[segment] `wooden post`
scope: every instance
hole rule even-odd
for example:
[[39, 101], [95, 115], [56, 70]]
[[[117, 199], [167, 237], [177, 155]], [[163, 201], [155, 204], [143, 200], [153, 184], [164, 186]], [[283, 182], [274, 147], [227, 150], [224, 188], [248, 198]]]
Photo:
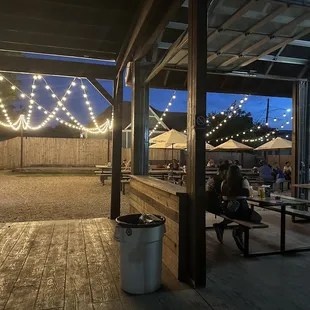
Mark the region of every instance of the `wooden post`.
[[121, 72], [114, 82], [114, 104], [113, 108], [114, 112], [113, 131], [112, 154], [112, 176], [111, 197], [111, 201], [110, 218], [114, 219], [120, 215], [120, 201], [121, 179], [121, 163], [122, 141], [122, 112], [123, 90], [123, 72]]
[[24, 129], [21, 123], [21, 145], [20, 149], [21, 153], [20, 158], [20, 168], [23, 168], [23, 164], [24, 148]]
[[132, 100], [132, 117], [131, 128], [132, 132], [131, 155], [131, 173], [134, 175], [148, 175], [149, 150], [149, 88], [148, 84], [145, 84], [146, 73], [147, 67], [145, 63], [141, 62], [133, 62], [133, 77]]
[[189, 0], [188, 21], [189, 24], [188, 29], [189, 34], [188, 45], [188, 109], [187, 120], [188, 148], [187, 191], [190, 197], [189, 220], [189, 250], [189, 279], [191, 284], [196, 287], [205, 285], [206, 281], [206, 253], [205, 230], [205, 202], [204, 198], [205, 188], [205, 143], [206, 121], [206, 46], [207, 5], [206, 1], [194, 0]]

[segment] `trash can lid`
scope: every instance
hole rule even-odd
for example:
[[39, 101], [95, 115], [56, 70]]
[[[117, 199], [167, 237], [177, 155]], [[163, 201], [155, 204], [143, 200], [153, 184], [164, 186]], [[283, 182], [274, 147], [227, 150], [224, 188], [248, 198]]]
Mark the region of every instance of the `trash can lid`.
[[159, 215], [147, 214], [130, 214], [126, 215], [120, 216], [116, 218], [116, 222], [122, 227], [131, 228], [150, 228], [159, 226], [164, 224], [166, 220], [165, 217]]

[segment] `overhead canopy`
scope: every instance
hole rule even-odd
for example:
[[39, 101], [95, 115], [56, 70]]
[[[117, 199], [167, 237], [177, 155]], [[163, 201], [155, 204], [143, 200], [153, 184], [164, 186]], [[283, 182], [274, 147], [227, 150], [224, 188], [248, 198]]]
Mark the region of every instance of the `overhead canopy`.
[[214, 149], [214, 146], [210, 145], [212, 144], [206, 143], [205, 146], [206, 146], [206, 150], [208, 150], [209, 151]]
[[253, 150], [253, 148], [251, 147], [236, 141], [232, 139], [229, 140], [213, 148], [212, 151], [240, 151]]
[[270, 141], [256, 148], [255, 150], [261, 150], [259, 151], [268, 150], [272, 150], [287, 149], [291, 149], [292, 147], [292, 142], [288, 140], [284, 139], [280, 137], [277, 137], [277, 138]]
[[150, 143], [166, 143], [166, 144], [187, 143], [187, 138], [184, 134], [177, 131], [173, 129], [169, 130], [171, 131], [166, 132], [155, 137], [150, 139]]

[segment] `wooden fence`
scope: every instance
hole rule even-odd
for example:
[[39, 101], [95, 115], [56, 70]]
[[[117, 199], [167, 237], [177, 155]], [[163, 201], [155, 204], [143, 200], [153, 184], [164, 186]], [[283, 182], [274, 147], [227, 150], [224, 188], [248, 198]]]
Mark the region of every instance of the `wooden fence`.
[[[97, 164], [106, 164], [108, 161], [108, 140], [104, 139], [78, 139], [56, 138], [46, 138], [26, 137], [24, 141], [23, 161], [24, 167], [35, 166], [82, 166], [86, 167], [93, 166]], [[19, 137], [0, 142], [0, 169], [15, 168], [20, 166], [21, 152], [21, 141]], [[167, 161], [171, 160], [172, 156], [171, 150], [157, 149], [150, 149], [150, 161]], [[122, 159], [131, 160], [131, 149], [122, 148]], [[173, 157], [180, 160], [180, 150], [173, 150]], [[110, 162], [112, 158], [112, 144], [110, 140], [109, 147], [110, 150], [109, 157]]]

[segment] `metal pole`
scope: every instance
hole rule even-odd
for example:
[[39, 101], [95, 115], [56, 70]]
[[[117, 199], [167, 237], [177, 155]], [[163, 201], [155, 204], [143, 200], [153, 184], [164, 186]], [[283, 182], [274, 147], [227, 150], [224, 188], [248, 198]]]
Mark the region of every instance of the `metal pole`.
[[23, 158], [24, 140], [23, 142], [24, 129], [22, 125], [21, 128], [21, 134], [20, 132], [21, 140], [21, 145], [20, 149], [21, 153], [20, 158], [20, 168], [23, 168]]
[[268, 97], [267, 101], [266, 116], [266, 125], [268, 123], [269, 115], [269, 108], [270, 104], [270, 100]]
[[107, 161], [109, 164], [110, 158], [110, 142], [109, 135], [110, 137], [109, 133], [110, 131], [108, 127], [107, 136]]

